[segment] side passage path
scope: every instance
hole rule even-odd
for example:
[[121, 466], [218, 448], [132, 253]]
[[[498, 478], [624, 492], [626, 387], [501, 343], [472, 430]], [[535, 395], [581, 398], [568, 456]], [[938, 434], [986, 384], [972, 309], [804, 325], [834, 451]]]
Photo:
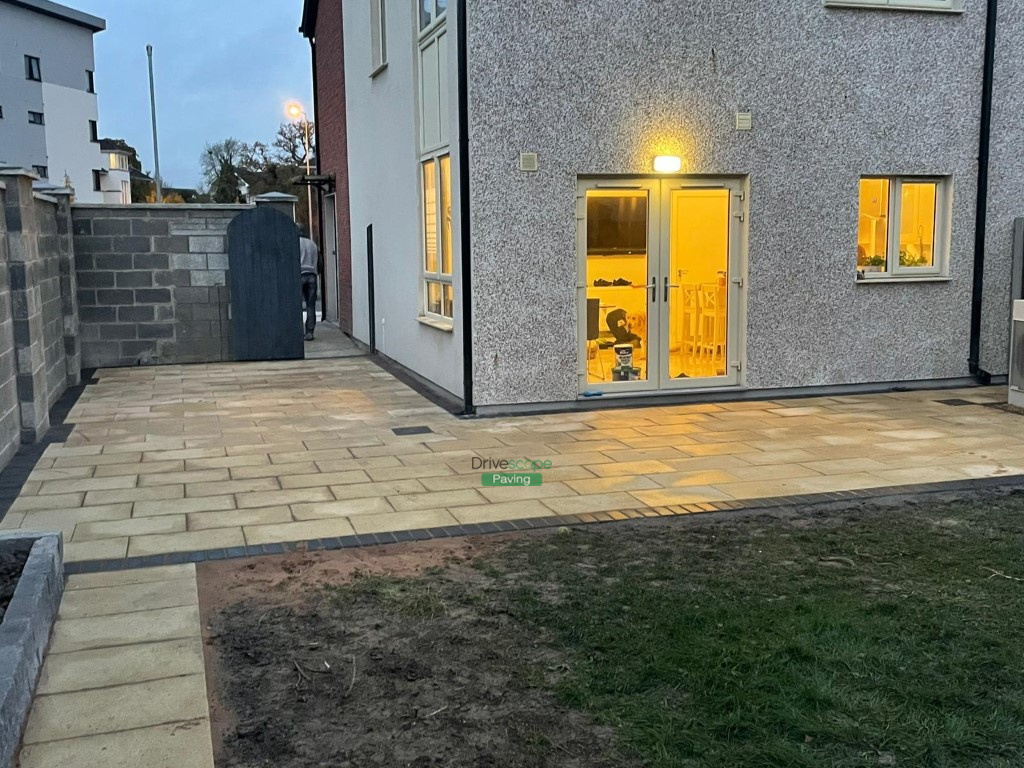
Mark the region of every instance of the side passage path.
[[26, 730], [20, 761], [20, 768], [213, 768], [213, 761], [195, 571], [193, 564], [110, 574], [70, 576]]

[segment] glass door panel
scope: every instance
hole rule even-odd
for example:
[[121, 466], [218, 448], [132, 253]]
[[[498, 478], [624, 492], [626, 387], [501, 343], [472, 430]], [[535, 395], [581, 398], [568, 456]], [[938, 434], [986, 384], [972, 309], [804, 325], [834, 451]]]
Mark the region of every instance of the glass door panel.
[[732, 261], [731, 214], [732, 189], [720, 187], [671, 188], [668, 192], [668, 253], [664, 258], [663, 299], [668, 304], [663, 342], [667, 347], [667, 386], [684, 385], [686, 380], [726, 377], [730, 375], [730, 297]]
[[650, 258], [651, 198], [650, 189], [592, 188], [585, 192], [585, 278], [586, 382], [589, 387], [610, 384], [629, 387], [628, 382], [647, 382], [652, 375], [649, 370], [649, 311], [653, 293], [649, 286], [654, 280]]

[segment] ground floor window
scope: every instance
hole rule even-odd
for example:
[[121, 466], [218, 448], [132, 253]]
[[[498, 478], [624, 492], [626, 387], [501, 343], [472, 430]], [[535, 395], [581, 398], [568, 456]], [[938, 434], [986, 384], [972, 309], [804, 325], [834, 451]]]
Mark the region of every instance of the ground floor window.
[[451, 176], [450, 155], [444, 154], [424, 160], [421, 165], [423, 204], [424, 270], [424, 314], [450, 320], [454, 319], [454, 292], [452, 281], [453, 274]]
[[916, 277], [944, 274], [947, 262], [945, 250], [949, 234], [949, 182], [943, 178], [895, 177], [863, 177], [860, 182], [857, 271], [859, 280], [883, 277]]

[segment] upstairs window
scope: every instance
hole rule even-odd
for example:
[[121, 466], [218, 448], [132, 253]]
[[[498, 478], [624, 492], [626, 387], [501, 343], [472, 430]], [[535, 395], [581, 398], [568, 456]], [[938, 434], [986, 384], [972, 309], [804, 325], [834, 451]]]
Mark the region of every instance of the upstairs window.
[[102, 171], [94, 169], [92, 172], [93, 187], [94, 191], [102, 191]]
[[943, 178], [899, 177], [864, 177], [860, 182], [857, 272], [859, 279], [922, 277], [944, 275], [947, 266], [946, 250], [949, 239], [949, 181]]
[[33, 165], [33, 171], [42, 179], [49, 179], [48, 166], [37, 165]]
[[34, 81], [42, 81], [40, 58], [26, 55], [25, 58], [25, 63], [26, 79]]
[[387, 43], [386, 0], [370, 0], [371, 34], [371, 73], [375, 74], [387, 65]]
[[98, 123], [94, 120], [89, 120], [89, 133], [91, 142], [99, 142], [98, 133]]
[[87, 82], [87, 93], [96, 93], [95, 88], [95, 83], [94, 72], [91, 70], [86, 70]]
[[109, 153], [109, 167], [114, 170], [129, 170], [129, 160], [127, 156], [119, 153]]
[[30, 124], [43, 125], [45, 124], [44, 118], [44, 114], [42, 112], [28, 111], [28, 120]]
[[433, 25], [445, 15], [448, 3], [447, 0], [417, 0], [419, 5], [420, 27], [420, 31], [425, 31]]

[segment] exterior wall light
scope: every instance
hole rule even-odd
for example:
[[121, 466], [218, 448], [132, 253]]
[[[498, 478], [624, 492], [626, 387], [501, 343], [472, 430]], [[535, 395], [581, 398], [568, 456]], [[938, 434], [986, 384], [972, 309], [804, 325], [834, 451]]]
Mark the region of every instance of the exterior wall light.
[[660, 173], [670, 174], [679, 172], [681, 168], [682, 162], [681, 158], [677, 156], [669, 156], [655, 156], [653, 165], [655, 172]]

